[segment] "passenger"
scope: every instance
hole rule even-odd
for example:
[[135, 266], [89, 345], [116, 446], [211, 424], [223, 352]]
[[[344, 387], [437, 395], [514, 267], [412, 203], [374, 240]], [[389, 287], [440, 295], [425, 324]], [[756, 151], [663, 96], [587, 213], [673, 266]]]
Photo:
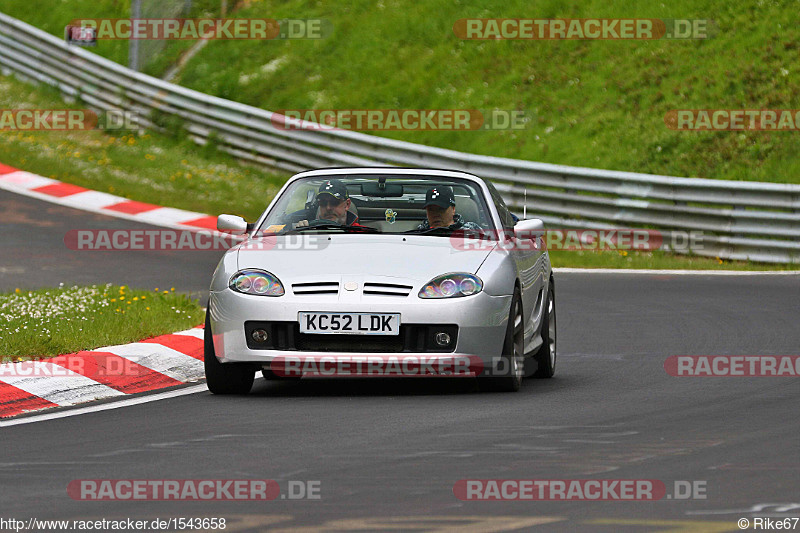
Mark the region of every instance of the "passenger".
[[477, 223], [470, 221], [464, 221], [462, 216], [455, 212], [455, 197], [452, 188], [448, 186], [437, 186], [428, 190], [426, 194], [426, 200], [424, 206], [426, 210], [427, 219], [416, 228], [421, 231], [435, 228], [445, 227], [450, 229], [481, 230], [481, 227]]

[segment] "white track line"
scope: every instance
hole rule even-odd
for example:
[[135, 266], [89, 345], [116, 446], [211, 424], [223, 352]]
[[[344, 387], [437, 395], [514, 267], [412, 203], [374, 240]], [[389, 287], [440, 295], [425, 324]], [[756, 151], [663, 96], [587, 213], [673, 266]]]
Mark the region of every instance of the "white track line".
[[97, 209], [104, 209], [115, 204], [120, 203], [119, 197], [107, 193], [89, 190], [91, 191], [82, 192], [60, 198], [60, 204], [70, 207], [81, 209], [85, 206], [86, 207]]
[[202, 340], [204, 339], [204, 330], [199, 328], [193, 328], [188, 330], [172, 333], [175, 335], [191, 336]]
[[24, 171], [18, 171], [0, 175], [0, 184], [6, 185], [2, 187], [14, 192], [25, 190], [29, 190], [49, 185], [61, 183], [60, 181], [50, 178], [48, 178]]

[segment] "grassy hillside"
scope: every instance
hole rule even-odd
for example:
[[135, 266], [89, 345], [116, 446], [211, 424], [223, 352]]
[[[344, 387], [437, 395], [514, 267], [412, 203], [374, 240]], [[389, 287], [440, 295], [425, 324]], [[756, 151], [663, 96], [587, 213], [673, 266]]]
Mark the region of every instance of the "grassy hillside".
[[[178, 139], [152, 132], [140, 135], [132, 131], [105, 132], [98, 130], [76, 131], [16, 131], [0, 130], [0, 163], [62, 181], [140, 201], [211, 214], [234, 213], [253, 220], [260, 215], [284, 181], [285, 177], [240, 164], [230, 156], [210, 148], [198, 146], [188, 139]], [[82, 108], [79, 103], [65, 103], [55, 89], [23, 83], [11, 77], [0, 77], [0, 109], [36, 108], [47, 109]]]
[[[532, 120], [525, 131], [415, 132], [383, 132], [378, 134], [419, 143], [478, 153], [573, 165], [696, 177], [800, 183], [800, 134], [794, 132], [680, 132], [667, 129], [663, 116], [672, 109], [713, 108], [753, 109], [798, 107], [800, 30], [796, 23], [796, 4], [763, 0], [755, 2], [589, 0], [575, 5], [557, 0], [490, 2], [459, 0], [353, 0], [346, 3], [310, 2], [306, 0], [271, 0], [245, 3], [236, 13], [237, 17], [326, 18], [334, 25], [333, 35], [323, 40], [267, 41], [212, 41], [189, 63], [177, 82], [195, 89], [269, 109], [460, 108], [525, 110]], [[580, 18], [699, 18], [715, 20], [720, 33], [708, 40], [609, 41], [468, 41], [457, 39], [452, 30], [455, 20], [471, 17]], [[60, 35], [65, 21], [74, 15], [125, 16], [129, 2], [111, 0], [62, 2], [54, 9], [52, 0], [4, 0], [1, 10]], [[172, 42], [150, 69], [160, 69], [188, 43]], [[125, 54], [120, 41], [99, 45], [98, 52], [124, 62]], [[217, 2], [200, 2], [192, 9], [212, 11]]]

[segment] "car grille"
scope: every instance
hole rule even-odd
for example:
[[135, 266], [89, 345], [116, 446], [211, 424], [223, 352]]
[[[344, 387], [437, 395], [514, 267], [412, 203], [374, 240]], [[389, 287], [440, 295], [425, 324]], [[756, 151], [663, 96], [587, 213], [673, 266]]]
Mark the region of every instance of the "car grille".
[[408, 285], [368, 282], [364, 282], [363, 294], [368, 295], [392, 296], [407, 297], [410, 293], [413, 287]]
[[292, 290], [295, 295], [309, 295], [332, 294], [338, 294], [339, 290], [339, 282], [309, 282], [307, 283], [297, 283], [292, 285]]
[[298, 334], [297, 350], [304, 351], [335, 352], [403, 352], [403, 336], [401, 332], [401, 335], [392, 336], [364, 335], [340, 335]]

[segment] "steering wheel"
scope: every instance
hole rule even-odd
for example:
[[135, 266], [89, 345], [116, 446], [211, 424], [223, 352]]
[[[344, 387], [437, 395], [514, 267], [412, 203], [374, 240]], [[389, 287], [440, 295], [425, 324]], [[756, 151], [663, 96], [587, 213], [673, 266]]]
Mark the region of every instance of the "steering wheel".
[[334, 221], [326, 219], [315, 219], [310, 221], [309, 222], [309, 226], [313, 226], [326, 225], [332, 224], [341, 225]]

